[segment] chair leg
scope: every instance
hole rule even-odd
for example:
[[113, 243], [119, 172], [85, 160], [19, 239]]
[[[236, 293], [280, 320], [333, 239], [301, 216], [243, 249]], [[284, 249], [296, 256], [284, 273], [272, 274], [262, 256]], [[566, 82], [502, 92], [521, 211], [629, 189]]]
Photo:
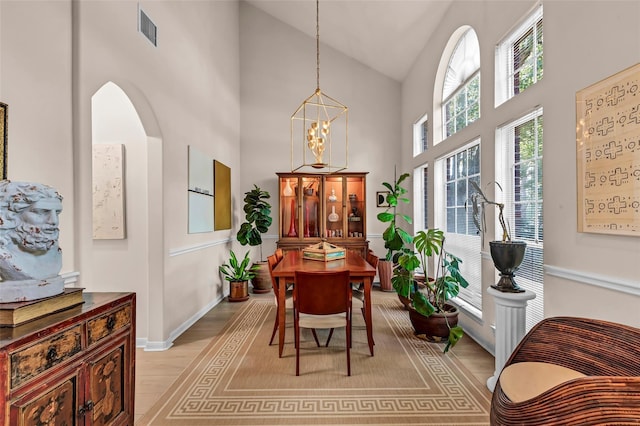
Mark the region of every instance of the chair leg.
[[352, 342], [351, 326], [351, 322], [350, 318], [347, 319], [348, 323], [346, 329], [346, 334], [347, 340], [346, 344], [347, 364], [348, 376], [351, 376], [350, 355], [350, 349]]
[[325, 347], [328, 347], [330, 341], [332, 337], [334, 330], [334, 328], [331, 328], [329, 334], [329, 335], [326, 342]]
[[320, 346], [319, 340], [317, 336], [316, 331], [315, 329], [310, 329], [312, 330], [312, 334], [317, 345], [317, 347], [321, 347]]
[[299, 364], [300, 334], [300, 328], [298, 323], [298, 319], [297, 316], [294, 320], [295, 347], [296, 351], [296, 376], [299, 376]]

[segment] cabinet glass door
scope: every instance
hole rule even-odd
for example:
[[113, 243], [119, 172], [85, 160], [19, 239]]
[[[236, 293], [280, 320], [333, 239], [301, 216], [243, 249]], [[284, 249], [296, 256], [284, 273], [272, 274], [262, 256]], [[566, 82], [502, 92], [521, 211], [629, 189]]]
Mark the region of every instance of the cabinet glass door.
[[344, 221], [343, 177], [335, 177], [331, 176], [325, 178], [324, 197], [324, 202], [326, 207], [325, 212], [325, 234], [327, 238], [343, 238], [345, 234]]
[[281, 209], [280, 234], [281, 238], [296, 238], [299, 236], [298, 229], [299, 231], [298, 216], [298, 207], [297, 194], [299, 193], [298, 186], [298, 177], [284, 177], [280, 179]]
[[346, 236], [350, 238], [361, 238], [366, 237], [364, 220], [365, 210], [365, 192], [364, 178], [360, 177], [352, 177], [350, 176], [345, 178], [346, 180], [346, 193], [348, 198], [346, 201], [347, 219], [348, 227]]
[[320, 221], [321, 209], [319, 194], [321, 187], [321, 181], [320, 177], [302, 177], [301, 182], [303, 192], [301, 213], [302, 217], [302, 236], [305, 238], [320, 237], [321, 233], [321, 225]]

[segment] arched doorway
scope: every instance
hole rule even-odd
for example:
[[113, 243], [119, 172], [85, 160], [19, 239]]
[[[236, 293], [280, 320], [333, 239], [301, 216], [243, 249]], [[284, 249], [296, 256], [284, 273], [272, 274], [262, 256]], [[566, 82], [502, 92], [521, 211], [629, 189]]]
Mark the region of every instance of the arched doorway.
[[[117, 199], [120, 195], [123, 201], [122, 205], [112, 210], [116, 215], [121, 206], [123, 232], [108, 235], [94, 230], [91, 247], [89, 291], [100, 291], [137, 292], [137, 345], [144, 345], [151, 335], [150, 324], [162, 325], [162, 321], [153, 318], [161, 317], [162, 303], [162, 214], [158, 215], [162, 204], [162, 164], [161, 143], [159, 138], [148, 135], [136, 107], [130, 98], [121, 87], [112, 82], [107, 82], [95, 92], [91, 99], [92, 157], [92, 188], [94, 199]], [[153, 293], [160, 296], [160, 303], [153, 302], [156, 312], [150, 312], [151, 282], [155, 283]], [[95, 202], [92, 208], [94, 223], [98, 222], [96, 212], [103, 211]], [[106, 177], [101, 173], [95, 171], [107, 168], [115, 172]], [[109, 182], [109, 192], [105, 193], [105, 179]], [[111, 155], [104, 152], [117, 153], [122, 157]], [[142, 108], [148, 108], [148, 104], [143, 103]]]

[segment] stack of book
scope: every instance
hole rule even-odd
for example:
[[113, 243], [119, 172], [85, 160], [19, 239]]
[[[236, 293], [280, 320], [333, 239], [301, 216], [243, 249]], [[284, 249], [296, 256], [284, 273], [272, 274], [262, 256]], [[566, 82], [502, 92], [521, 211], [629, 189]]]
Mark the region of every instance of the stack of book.
[[63, 292], [57, 295], [45, 298], [24, 302], [0, 303], [0, 327], [14, 327], [47, 315], [74, 307], [83, 303], [83, 296], [82, 294], [83, 288], [65, 288]]

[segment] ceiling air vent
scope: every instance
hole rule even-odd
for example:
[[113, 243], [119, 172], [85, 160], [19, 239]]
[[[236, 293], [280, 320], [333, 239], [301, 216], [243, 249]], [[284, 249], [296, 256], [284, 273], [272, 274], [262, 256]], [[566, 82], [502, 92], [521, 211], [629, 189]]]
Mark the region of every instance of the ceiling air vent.
[[139, 9], [139, 31], [155, 46], [157, 46], [157, 28], [155, 24], [151, 20], [144, 12], [142, 9]]

